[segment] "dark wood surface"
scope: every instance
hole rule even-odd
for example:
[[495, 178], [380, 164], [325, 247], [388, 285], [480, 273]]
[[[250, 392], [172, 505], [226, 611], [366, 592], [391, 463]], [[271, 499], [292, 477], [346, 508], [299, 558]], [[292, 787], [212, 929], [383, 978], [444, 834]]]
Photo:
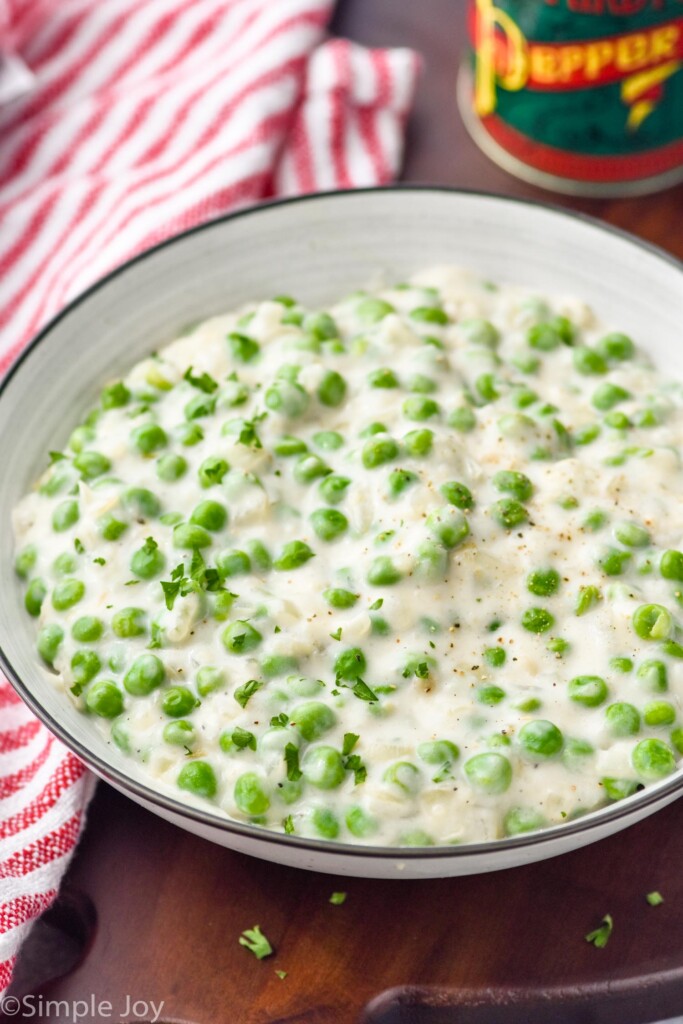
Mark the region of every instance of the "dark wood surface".
[[[210, 1024], [273, 1024], [280, 1021], [331, 1024], [359, 1021], [368, 1002], [395, 986], [436, 986], [431, 995], [405, 993], [376, 1002], [367, 1019], [387, 1022], [531, 1022], [532, 1016], [519, 989], [589, 991], [592, 1010], [577, 1005], [548, 1013], [547, 1021], [642, 1022], [683, 1010], [683, 800], [616, 837], [556, 860], [487, 876], [426, 882], [386, 882], [336, 878], [283, 868], [223, 850], [171, 827], [100, 783], [83, 840], [68, 875], [68, 887], [93, 899], [99, 918], [93, 941], [79, 968], [44, 991], [51, 1000], [108, 1000], [113, 1008], [84, 1020], [126, 1020], [151, 1016], [129, 1002], [164, 1004], [162, 1019]], [[464, 0], [341, 0], [332, 31], [371, 45], [411, 45], [422, 51], [425, 64], [408, 138], [404, 180], [453, 185], [559, 202], [615, 223], [683, 257], [683, 186], [648, 198], [614, 201], [566, 200], [519, 183], [489, 162], [467, 137], [455, 107], [455, 79], [463, 33]], [[259, 962], [237, 943], [241, 931], [259, 923], [278, 951], [275, 956]], [[614, 937], [603, 951], [586, 944], [583, 937], [607, 912], [614, 916]], [[508, 986], [518, 990], [512, 1016], [479, 1008]], [[438, 986], [455, 987], [470, 1008], [459, 1013]], [[603, 997], [607, 983], [620, 985], [624, 998], [610, 1010]], [[665, 904], [650, 908], [644, 895], [658, 888]], [[70, 1019], [49, 1010], [30, 1019], [54, 1022]], [[343, 907], [328, 903], [334, 889], [349, 893]], [[633, 979], [643, 983], [640, 997], [633, 988]]]

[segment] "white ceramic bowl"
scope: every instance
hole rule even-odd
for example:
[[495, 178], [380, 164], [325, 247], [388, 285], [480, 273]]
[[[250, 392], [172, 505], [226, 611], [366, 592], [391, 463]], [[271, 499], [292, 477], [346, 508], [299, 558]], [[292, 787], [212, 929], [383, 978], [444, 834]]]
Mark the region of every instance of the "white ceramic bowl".
[[486, 872], [546, 858], [591, 843], [635, 822], [682, 795], [683, 775], [680, 771], [635, 795], [569, 823], [526, 836], [458, 847], [408, 849], [356, 846], [281, 835], [221, 817], [205, 807], [185, 805], [170, 791], [156, 792], [134, 764], [109, 745], [55, 689], [36, 661], [34, 623], [26, 616], [12, 565], [11, 509], [44, 467], [46, 451], [63, 445], [75, 423], [94, 400], [103, 381], [125, 371], [147, 353], [171, 339], [184, 324], [278, 293], [292, 293], [311, 306], [324, 305], [381, 275], [399, 281], [425, 265], [443, 262], [469, 266], [487, 277], [529, 285], [541, 291], [571, 293], [591, 303], [601, 318], [630, 332], [668, 373], [683, 375], [683, 347], [677, 345], [683, 322], [683, 267], [665, 254], [590, 220], [552, 208], [494, 196], [428, 188], [400, 188], [314, 196], [260, 207], [212, 222], [170, 240], [119, 268], [68, 306], [29, 346], [0, 387], [0, 562], [4, 571], [0, 594], [0, 659], [6, 672], [35, 713], [99, 775], [145, 807], [184, 828], [224, 846], [289, 865], [328, 872], [375, 877], [430, 877]]

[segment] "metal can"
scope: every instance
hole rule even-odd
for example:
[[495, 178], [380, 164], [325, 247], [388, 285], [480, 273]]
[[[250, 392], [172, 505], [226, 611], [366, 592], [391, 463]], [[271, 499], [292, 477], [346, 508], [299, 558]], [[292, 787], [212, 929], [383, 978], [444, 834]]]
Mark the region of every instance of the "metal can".
[[535, 184], [563, 193], [593, 196], [622, 196], [651, 192], [683, 180], [683, 0], [468, 0], [468, 28], [472, 48], [460, 70], [458, 90], [460, 110], [471, 135], [487, 154], [509, 172]]

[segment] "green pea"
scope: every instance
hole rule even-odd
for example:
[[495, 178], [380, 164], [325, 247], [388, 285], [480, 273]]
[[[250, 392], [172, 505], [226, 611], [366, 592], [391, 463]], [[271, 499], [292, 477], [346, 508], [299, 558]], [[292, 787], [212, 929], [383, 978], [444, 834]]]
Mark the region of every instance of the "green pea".
[[635, 347], [631, 338], [623, 333], [617, 332], [613, 332], [608, 334], [598, 341], [596, 346], [599, 352], [607, 359], [618, 361], [624, 361], [632, 358], [635, 353]]
[[52, 591], [52, 604], [55, 609], [59, 611], [63, 611], [72, 607], [80, 601], [85, 595], [85, 586], [82, 581], [74, 578], [68, 578], [59, 582]]
[[534, 490], [531, 480], [524, 474], [517, 471], [502, 470], [495, 473], [492, 479], [493, 486], [499, 491], [512, 494], [518, 501], [523, 502], [531, 498]]
[[568, 685], [568, 695], [571, 700], [585, 707], [596, 707], [603, 703], [607, 697], [608, 691], [606, 683], [601, 677], [592, 675], [583, 675], [572, 678]]
[[131, 433], [131, 441], [134, 447], [143, 455], [150, 455], [163, 448], [168, 444], [168, 438], [165, 432], [161, 426], [155, 423], [146, 423], [134, 429]]
[[277, 380], [266, 392], [264, 400], [267, 408], [288, 418], [293, 419], [302, 416], [306, 411], [310, 402], [310, 396], [297, 381]]
[[604, 382], [594, 392], [591, 399], [593, 406], [600, 411], [607, 411], [613, 408], [619, 403], [632, 397], [629, 392], [620, 386], [608, 382]]
[[512, 779], [512, 768], [508, 759], [500, 753], [484, 753], [475, 755], [467, 760], [464, 765], [464, 771], [468, 781], [474, 789], [487, 794], [496, 795], [505, 792], [510, 786]]
[[634, 780], [610, 778], [606, 777], [601, 779], [601, 784], [603, 787], [607, 798], [613, 801], [617, 801], [632, 795], [643, 787]]
[[229, 333], [227, 338], [233, 359], [245, 363], [253, 361], [258, 355], [260, 350], [260, 346], [255, 340], [248, 336], [237, 332]]
[[423, 374], [416, 374], [409, 379], [407, 386], [410, 391], [416, 394], [430, 394], [435, 392], [438, 388], [436, 381], [432, 378]]
[[393, 389], [399, 387], [399, 381], [396, 375], [391, 369], [385, 368], [381, 368], [368, 373], [367, 381], [370, 387], [384, 389]]
[[336, 431], [321, 431], [314, 434], [312, 439], [315, 445], [323, 450], [330, 451], [337, 450], [342, 447], [344, 443], [344, 439], [342, 435]]
[[676, 767], [675, 757], [671, 748], [660, 739], [644, 739], [637, 744], [632, 753], [631, 760], [636, 773], [642, 778], [648, 781], [653, 781], [664, 777], [672, 773]]
[[348, 810], [345, 819], [349, 832], [357, 838], [367, 838], [377, 831], [378, 825], [377, 821], [367, 812], [361, 806], [354, 806]]
[[647, 659], [640, 664], [636, 674], [638, 678], [650, 692], [659, 693], [668, 691], [668, 673], [666, 665], [662, 661], [655, 659]]
[[335, 674], [342, 679], [348, 681], [355, 681], [361, 677], [365, 672], [367, 665], [364, 653], [360, 648], [355, 647], [346, 650], [337, 657], [334, 666]]
[[399, 453], [399, 447], [394, 439], [387, 437], [383, 437], [367, 441], [363, 448], [362, 455], [362, 460], [363, 464], [366, 469], [374, 469], [391, 461], [398, 457]]
[[131, 393], [125, 384], [121, 381], [116, 381], [104, 388], [100, 395], [100, 402], [104, 410], [123, 407], [130, 401]]
[[236, 620], [225, 628], [222, 634], [222, 641], [227, 650], [232, 654], [241, 655], [249, 653], [259, 646], [263, 638], [261, 633], [246, 620]]
[[274, 560], [273, 567], [279, 571], [289, 571], [301, 567], [316, 555], [305, 542], [299, 540], [295, 540], [285, 544], [279, 557]]
[[182, 446], [190, 447], [194, 446], [204, 439], [204, 432], [200, 425], [195, 422], [185, 422], [178, 425], [174, 431], [174, 435]]
[[88, 643], [95, 642], [100, 639], [104, 631], [104, 624], [102, 620], [93, 616], [83, 616], [75, 621], [71, 630], [73, 638], [79, 642]]
[[502, 667], [505, 664], [507, 657], [506, 651], [501, 647], [491, 647], [484, 650], [483, 655], [485, 660], [489, 666], [496, 668]]
[[214, 770], [207, 761], [195, 760], [184, 765], [177, 778], [177, 786], [181, 789], [201, 797], [210, 799], [216, 795], [218, 786]]
[[538, 634], [546, 632], [552, 628], [555, 623], [554, 617], [546, 609], [535, 607], [531, 607], [524, 612], [521, 621], [522, 626], [530, 632]]
[[419, 476], [415, 473], [411, 471], [402, 469], [396, 469], [391, 471], [389, 478], [389, 490], [390, 496], [394, 499], [398, 497], [406, 490], [419, 481]]
[[273, 450], [276, 455], [287, 458], [306, 453], [308, 449], [306, 444], [303, 440], [290, 435], [284, 435], [273, 445]]
[[421, 787], [422, 783], [422, 779], [420, 771], [415, 765], [410, 762], [404, 761], [398, 761], [388, 766], [383, 774], [383, 780], [393, 785], [408, 795], [415, 795]]
[[130, 564], [132, 573], [142, 579], [150, 579], [161, 574], [166, 564], [166, 560], [164, 554], [156, 544], [148, 537], [148, 541], [141, 548], [134, 552]]
[[426, 741], [418, 745], [417, 749], [417, 753], [421, 760], [430, 765], [442, 765], [445, 763], [451, 763], [458, 759], [460, 752], [457, 745], [448, 740], [436, 740], [432, 741]]
[[574, 368], [580, 373], [586, 375], [602, 375], [606, 373], [608, 369], [607, 362], [601, 353], [595, 349], [584, 346], [581, 346], [574, 349], [572, 353]]
[[546, 720], [537, 719], [523, 725], [518, 734], [518, 743], [523, 753], [534, 760], [556, 757], [562, 750], [564, 741], [561, 731], [552, 723]]
[[449, 560], [447, 551], [440, 542], [428, 540], [419, 545], [417, 551], [417, 558], [416, 571], [418, 575], [427, 580], [433, 581], [443, 577], [447, 574]]
[[670, 737], [671, 743], [679, 754], [683, 754], [683, 729], [679, 727], [671, 731]]
[[225, 674], [221, 669], [211, 666], [203, 666], [197, 671], [196, 682], [196, 688], [199, 696], [203, 697], [222, 688], [225, 683]]
[[334, 839], [338, 836], [340, 829], [339, 821], [331, 810], [324, 808], [314, 808], [311, 814], [311, 822], [316, 832], [324, 838], [329, 839]]
[[493, 349], [497, 348], [500, 341], [500, 333], [496, 327], [489, 321], [481, 318], [472, 318], [459, 322], [458, 327], [459, 331], [463, 334], [468, 342], [484, 346]]
[[561, 580], [560, 574], [554, 569], [550, 569], [538, 570], [531, 572], [527, 578], [527, 588], [533, 595], [548, 597], [556, 593], [560, 586]]
[[75, 556], [68, 552], [64, 552], [55, 559], [52, 565], [52, 571], [58, 576], [66, 576], [71, 575], [76, 571], [77, 563]]
[[527, 522], [529, 517], [526, 508], [517, 501], [510, 499], [502, 499], [491, 505], [491, 514], [498, 524], [505, 529], [509, 530], [522, 525]]
[[468, 487], [461, 483], [456, 481], [449, 481], [440, 486], [439, 490], [443, 497], [451, 504], [462, 510], [471, 510], [474, 506], [474, 499], [472, 494]]
[[74, 654], [71, 660], [71, 671], [74, 682], [77, 684], [83, 685], [91, 681], [98, 673], [102, 667], [100, 658], [94, 651], [88, 650], [78, 650]]
[[127, 511], [137, 519], [144, 519], [155, 518], [161, 511], [161, 504], [158, 498], [149, 490], [145, 488], [130, 488], [123, 494], [122, 499], [123, 504]]
[[159, 479], [165, 482], [175, 482], [187, 473], [188, 465], [187, 461], [183, 456], [169, 453], [162, 456], [156, 461], [156, 472]]
[[311, 516], [311, 522], [316, 535], [322, 540], [328, 542], [334, 541], [344, 534], [348, 528], [348, 521], [345, 515], [338, 510], [329, 508], [327, 509], [319, 509], [313, 512]]
[[35, 545], [26, 545], [16, 556], [14, 566], [16, 574], [23, 579], [28, 579], [31, 573], [34, 569], [37, 561], [37, 550]]
[[175, 526], [173, 530], [173, 543], [174, 547], [185, 550], [190, 550], [198, 548], [203, 548], [211, 545], [212, 541], [210, 534], [201, 526], [191, 523], [182, 523]]
[[88, 710], [99, 717], [110, 719], [115, 718], [124, 711], [124, 698], [119, 688], [112, 680], [101, 680], [92, 684], [86, 692], [85, 703]]
[[87, 425], [83, 425], [76, 428], [70, 436], [68, 444], [69, 448], [76, 453], [81, 452], [87, 444], [94, 440], [95, 436], [95, 431]]
[[316, 747], [311, 747], [305, 753], [301, 763], [301, 769], [306, 782], [320, 789], [326, 790], [335, 788], [341, 784], [345, 776], [345, 771], [341, 754], [334, 747], [321, 745]]
[[48, 665], [52, 666], [64, 637], [64, 632], [62, 628], [55, 624], [49, 624], [42, 627], [38, 633], [37, 642], [37, 649], [39, 654]]
[[80, 473], [85, 480], [92, 480], [109, 471], [111, 464], [110, 460], [102, 454], [96, 451], [88, 450], [90, 451], [83, 451], [74, 458], [73, 465]]
[[380, 298], [376, 297], [368, 297], [361, 300], [356, 307], [355, 313], [364, 324], [369, 325], [375, 324], [383, 319], [388, 315], [397, 311], [391, 304]]
[[452, 428], [462, 433], [467, 433], [472, 431], [476, 425], [476, 415], [472, 409], [466, 406], [454, 409], [447, 417], [447, 424]]
[[181, 746], [191, 750], [196, 742], [196, 731], [193, 725], [187, 721], [180, 719], [169, 722], [165, 725], [162, 734], [163, 740], [168, 743], [175, 746]]
[[614, 531], [616, 539], [622, 544], [627, 547], [642, 547], [647, 546], [650, 542], [650, 537], [649, 533], [645, 528], [634, 522], [622, 522], [615, 525]]
[[591, 423], [579, 428], [575, 430], [573, 435], [574, 443], [578, 445], [586, 445], [597, 439], [601, 432], [599, 424], [595, 423]]
[[418, 458], [428, 457], [432, 449], [434, 440], [434, 434], [430, 429], [412, 430], [403, 437], [403, 445], [408, 455]]
[[144, 609], [136, 607], [127, 607], [115, 613], [112, 619], [112, 629], [116, 636], [123, 639], [126, 639], [144, 635], [147, 631], [146, 618], [146, 613]]
[[225, 526], [227, 522], [228, 516], [227, 510], [224, 505], [218, 502], [210, 500], [204, 500], [195, 507], [190, 518], [190, 523], [203, 528], [208, 531], [217, 532], [222, 530]]
[[410, 311], [409, 316], [418, 323], [426, 323], [441, 326], [446, 326], [449, 322], [448, 317], [444, 310], [434, 306], [422, 306], [414, 308]]
[[388, 432], [388, 428], [385, 424], [378, 421], [374, 421], [364, 428], [359, 435], [362, 438], [367, 438], [375, 436], [375, 435]]
[[467, 538], [470, 532], [468, 521], [461, 511], [447, 506], [434, 511], [427, 517], [426, 524], [427, 528], [433, 535], [445, 548], [450, 549], [457, 547]]
[[163, 683], [166, 676], [164, 665], [158, 657], [152, 654], [144, 654], [135, 659], [124, 677], [123, 684], [125, 689], [133, 696], [146, 696]]
[[198, 471], [199, 480], [201, 487], [205, 489], [220, 484], [230, 467], [226, 460], [216, 456], [208, 456], [200, 465]]
[[220, 552], [216, 557], [216, 567], [221, 577], [226, 578], [251, 573], [251, 560], [246, 552], [238, 549], [227, 549]]
[[633, 662], [630, 658], [617, 656], [610, 659], [610, 667], [614, 670], [625, 674], [631, 672], [633, 668]]
[[337, 407], [344, 401], [347, 390], [347, 385], [345, 379], [336, 371], [332, 370], [328, 370], [324, 375], [317, 389], [317, 396], [319, 401], [324, 405], [330, 407]]
[[322, 312], [318, 313], [310, 313], [305, 316], [303, 324], [303, 328], [317, 340], [320, 341], [337, 338], [339, 335], [339, 330], [334, 320], [328, 313]]
[[605, 711], [606, 724], [613, 735], [620, 737], [635, 735], [640, 729], [641, 720], [639, 710], [633, 705], [626, 702], [617, 702], [608, 706]]
[[36, 577], [29, 584], [25, 596], [24, 602], [27, 612], [33, 617], [38, 617], [40, 613], [43, 602], [47, 594], [47, 588], [43, 580]]
[[341, 502], [345, 498], [347, 490], [351, 483], [350, 478], [335, 474], [331, 474], [323, 479], [319, 486], [319, 491], [321, 498], [330, 504], [335, 505]]
[[80, 515], [79, 504], [75, 499], [67, 499], [56, 506], [52, 515], [52, 527], [55, 532], [64, 532], [72, 527], [78, 520]]
[[98, 518], [97, 523], [98, 530], [103, 538], [108, 541], [116, 541], [128, 528], [128, 523], [120, 520], [110, 513], [106, 513]]
[[178, 718], [184, 717], [190, 713], [198, 703], [194, 695], [188, 687], [184, 686], [175, 686], [166, 690], [162, 695], [161, 706], [164, 713], [169, 717]]
[[326, 732], [333, 728], [337, 719], [333, 710], [323, 703], [317, 702], [310, 702], [298, 706], [293, 709], [290, 716], [292, 722], [304, 740], [311, 742], [318, 739]]
[[543, 322], [531, 326], [527, 332], [527, 342], [529, 346], [537, 350], [547, 352], [556, 349], [562, 342], [562, 338], [556, 329], [549, 323]]
[[500, 687], [496, 685], [479, 686], [476, 691], [476, 698], [479, 703], [488, 706], [494, 706], [500, 703], [507, 695], [505, 691]]
[[399, 582], [402, 578], [401, 572], [389, 556], [379, 556], [374, 558], [368, 570], [367, 577], [367, 582], [374, 586], [390, 586]]
[[353, 607], [357, 602], [360, 595], [342, 588], [327, 588], [323, 593], [324, 598], [334, 609], [347, 609]]
[[602, 598], [601, 593], [597, 587], [591, 585], [580, 587], [575, 606], [575, 616], [582, 616], [596, 606]]
[[598, 565], [607, 576], [615, 576], [622, 575], [626, 570], [632, 558], [631, 552], [609, 547], [597, 560]]
[[644, 706], [643, 713], [644, 722], [648, 726], [654, 728], [672, 725], [676, 719], [676, 711], [673, 705], [668, 702], [662, 700], [650, 702]]
[[667, 609], [661, 605], [655, 604], [647, 604], [639, 607], [634, 613], [632, 621], [635, 632], [643, 640], [663, 640], [669, 637], [673, 627], [673, 620]]
[[307, 484], [318, 478], [326, 476], [331, 473], [330, 467], [321, 459], [316, 454], [306, 454], [297, 460], [294, 469], [294, 478], [300, 484]]
[[628, 429], [632, 426], [632, 422], [626, 414], [618, 410], [614, 410], [605, 414], [604, 423], [610, 428], [618, 430], [624, 430]]
[[514, 836], [538, 830], [546, 825], [546, 820], [539, 812], [532, 808], [524, 807], [516, 807], [508, 811], [504, 818], [503, 825], [504, 831], [506, 836]]
[[403, 404], [402, 410], [405, 417], [410, 420], [419, 422], [424, 421], [438, 414], [440, 410], [437, 402], [430, 398], [422, 396], [413, 396], [406, 399]]
[[683, 582], [683, 552], [673, 549], [669, 549], [662, 554], [659, 567], [661, 575], [666, 579], [674, 580], [678, 582]]

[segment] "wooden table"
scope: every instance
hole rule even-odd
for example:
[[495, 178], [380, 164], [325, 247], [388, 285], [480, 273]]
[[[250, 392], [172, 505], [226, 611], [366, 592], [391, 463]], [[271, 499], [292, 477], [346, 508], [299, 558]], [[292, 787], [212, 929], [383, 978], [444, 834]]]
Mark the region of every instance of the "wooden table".
[[[164, 1005], [161, 1020], [224, 1024], [338, 1024], [360, 1020], [365, 1006], [381, 993], [396, 986], [455, 986], [463, 1008], [455, 1011], [453, 994], [437, 990], [381, 999], [365, 1019], [375, 1021], [489, 1024], [579, 1021], [635, 1023], [683, 1012], [683, 800], [621, 835], [556, 860], [492, 875], [428, 882], [384, 882], [334, 878], [275, 866], [216, 847], [166, 824], [100, 783], [81, 844], [67, 879], [66, 893], [90, 896], [99, 918], [91, 946], [80, 967], [44, 991], [44, 999], [109, 1001], [113, 1008], [82, 1018], [89, 1021], [151, 1018], [151, 1003]], [[371, 45], [410, 45], [423, 52], [425, 67], [408, 136], [404, 181], [462, 186], [545, 200], [553, 197], [513, 179], [489, 162], [468, 139], [455, 107], [455, 80], [463, 34], [463, 0], [341, 0], [332, 31]], [[683, 187], [651, 197], [619, 201], [555, 200], [612, 222], [683, 256]], [[259, 922], [277, 950], [277, 956], [259, 962], [237, 943], [241, 931]], [[614, 916], [614, 932], [607, 949], [597, 950], [583, 939], [607, 911]], [[538, 993], [546, 989], [566, 997], [550, 1012], [538, 1010]], [[66, 1022], [70, 1017], [48, 1009], [31, 1017], [35, 1021]], [[650, 908], [644, 894], [659, 888], [665, 904]], [[334, 889], [349, 893], [343, 907], [328, 903]], [[491, 1013], [490, 1003], [502, 1000], [512, 1007]], [[608, 980], [613, 998], [603, 999]]]

